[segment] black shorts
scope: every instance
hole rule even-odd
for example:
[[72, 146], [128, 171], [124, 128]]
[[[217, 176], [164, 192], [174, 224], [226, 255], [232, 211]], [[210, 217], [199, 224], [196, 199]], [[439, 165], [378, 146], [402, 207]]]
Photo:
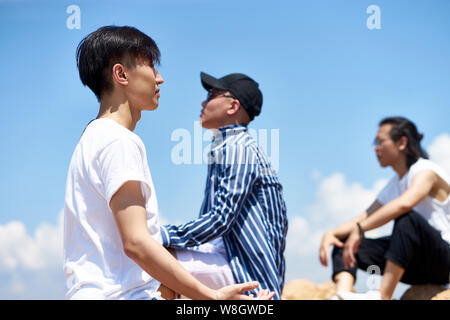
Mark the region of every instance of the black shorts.
[[334, 247], [332, 255], [333, 265], [333, 281], [335, 275], [343, 271], [350, 272], [356, 280], [356, 272], [357, 268], [367, 271], [369, 267], [376, 266], [383, 274], [387, 259], [405, 269], [401, 282], [412, 285], [417, 284], [435, 283], [436, 284], [446, 284], [450, 282], [450, 245], [446, 241], [442, 239], [440, 232], [434, 228], [418, 213], [412, 211], [403, 215], [395, 220], [392, 236], [375, 239], [362, 239], [355, 257], [356, 263], [353, 268], [345, 268], [342, 257], [343, 248]]

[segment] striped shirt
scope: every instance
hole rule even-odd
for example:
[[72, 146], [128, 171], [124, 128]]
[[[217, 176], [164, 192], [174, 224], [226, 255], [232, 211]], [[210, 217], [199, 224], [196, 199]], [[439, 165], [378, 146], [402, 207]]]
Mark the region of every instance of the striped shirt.
[[284, 283], [285, 267], [284, 255], [287, 226], [286, 206], [282, 196], [282, 187], [267, 158], [243, 125], [235, 125], [219, 128], [212, 143], [209, 155], [208, 174], [204, 199], [199, 217], [195, 220], [182, 225], [167, 225], [160, 227], [164, 247], [185, 248], [202, 244], [222, 236], [232, 273], [236, 283], [258, 280], [260, 286], [252, 293], [256, 294], [257, 290], [268, 289], [275, 292], [275, 299], [280, 299]]

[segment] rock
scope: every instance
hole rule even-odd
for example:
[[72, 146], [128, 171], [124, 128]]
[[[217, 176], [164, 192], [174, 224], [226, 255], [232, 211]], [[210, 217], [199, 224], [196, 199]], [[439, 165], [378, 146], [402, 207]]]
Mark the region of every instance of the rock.
[[[334, 281], [329, 281], [319, 285], [305, 279], [300, 279], [298, 280], [294, 280], [285, 285], [282, 294], [282, 299], [287, 300], [329, 300], [335, 293], [336, 287]], [[427, 284], [425, 285], [413, 285], [403, 294], [400, 300], [450, 300], [450, 290], [438, 285]]]
[[335, 285], [333, 281], [329, 281], [322, 284], [318, 285], [308, 280], [302, 279], [298, 280], [294, 280], [288, 283], [283, 289], [282, 295], [282, 299], [287, 300], [327, 300], [332, 297], [335, 293]]
[[446, 290], [441, 292], [432, 297], [432, 300], [450, 300], [450, 289], [448, 289]]
[[399, 300], [450, 300], [450, 289], [446, 290], [443, 286], [432, 284], [426, 284], [424, 285], [414, 285], [409, 288], [402, 296]]

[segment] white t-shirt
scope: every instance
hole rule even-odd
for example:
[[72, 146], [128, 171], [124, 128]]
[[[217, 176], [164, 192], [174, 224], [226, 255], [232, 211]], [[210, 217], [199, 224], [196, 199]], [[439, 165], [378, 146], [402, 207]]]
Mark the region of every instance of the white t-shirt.
[[145, 146], [136, 134], [111, 119], [104, 118], [93, 121], [88, 125], [74, 151], [68, 172], [66, 189], [64, 215], [64, 271], [67, 282], [66, 299], [144, 299], [159, 298], [160, 294], [157, 290], [160, 284], [148, 274], [124, 253], [122, 241], [111, 209], [109, 205], [111, 198], [124, 183], [131, 180], [140, 181], [143, 194], [146, 200], [147, 222], [150, 233], [157, 241], [161, 243], [157, 200], [147, 160]]
[[[429, 160], [421, 158], [412, 165], [407, 173], [400, 179], [396, 174], [380, 192], [377, 197], [377, 199], [381, 204], [385, 204], [403, 194], [411, 184], [412, 180], [419, 172], [429, 170], [433, 171], [450, 185], [450, 179], [446, 172], [436, 164]], [[436, 229], [441, 232], [442, 238], [450, 244], [450, 194], [446, 200], [442, 202], [428, 196], [413, 208], [413, 210], [420, 214]]]

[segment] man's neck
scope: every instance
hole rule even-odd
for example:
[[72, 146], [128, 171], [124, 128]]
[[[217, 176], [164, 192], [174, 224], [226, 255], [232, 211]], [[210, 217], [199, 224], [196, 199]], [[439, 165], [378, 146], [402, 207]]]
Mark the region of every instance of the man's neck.
[[230, 119], [232, 120], [225, 121], [222, 123], [221, 123], [220, 127], [217, 128], [213, 128], [213, 130], [217, 130], [223, 128], [231, 126], [242, 125], [246, 126], [248, 124], [245, 124], [240, 121], [236, 119]]
[[108, 118], [113, 120], [130, 130], [134, 131], [137, 123], [141, 117], [141, 111], [135, 109], [130, 106], [128, 100], [121, 96], [117, 95], [112, 95], [101, 99], [100, 108], [97, 118]]
[[397, 173], [400, 179], [403, 178], [403, 177], [408, 171], [409, 170], [406, 164], [406, 159], [402, 157], [396, 164], [392, 165], [393, 170]]

